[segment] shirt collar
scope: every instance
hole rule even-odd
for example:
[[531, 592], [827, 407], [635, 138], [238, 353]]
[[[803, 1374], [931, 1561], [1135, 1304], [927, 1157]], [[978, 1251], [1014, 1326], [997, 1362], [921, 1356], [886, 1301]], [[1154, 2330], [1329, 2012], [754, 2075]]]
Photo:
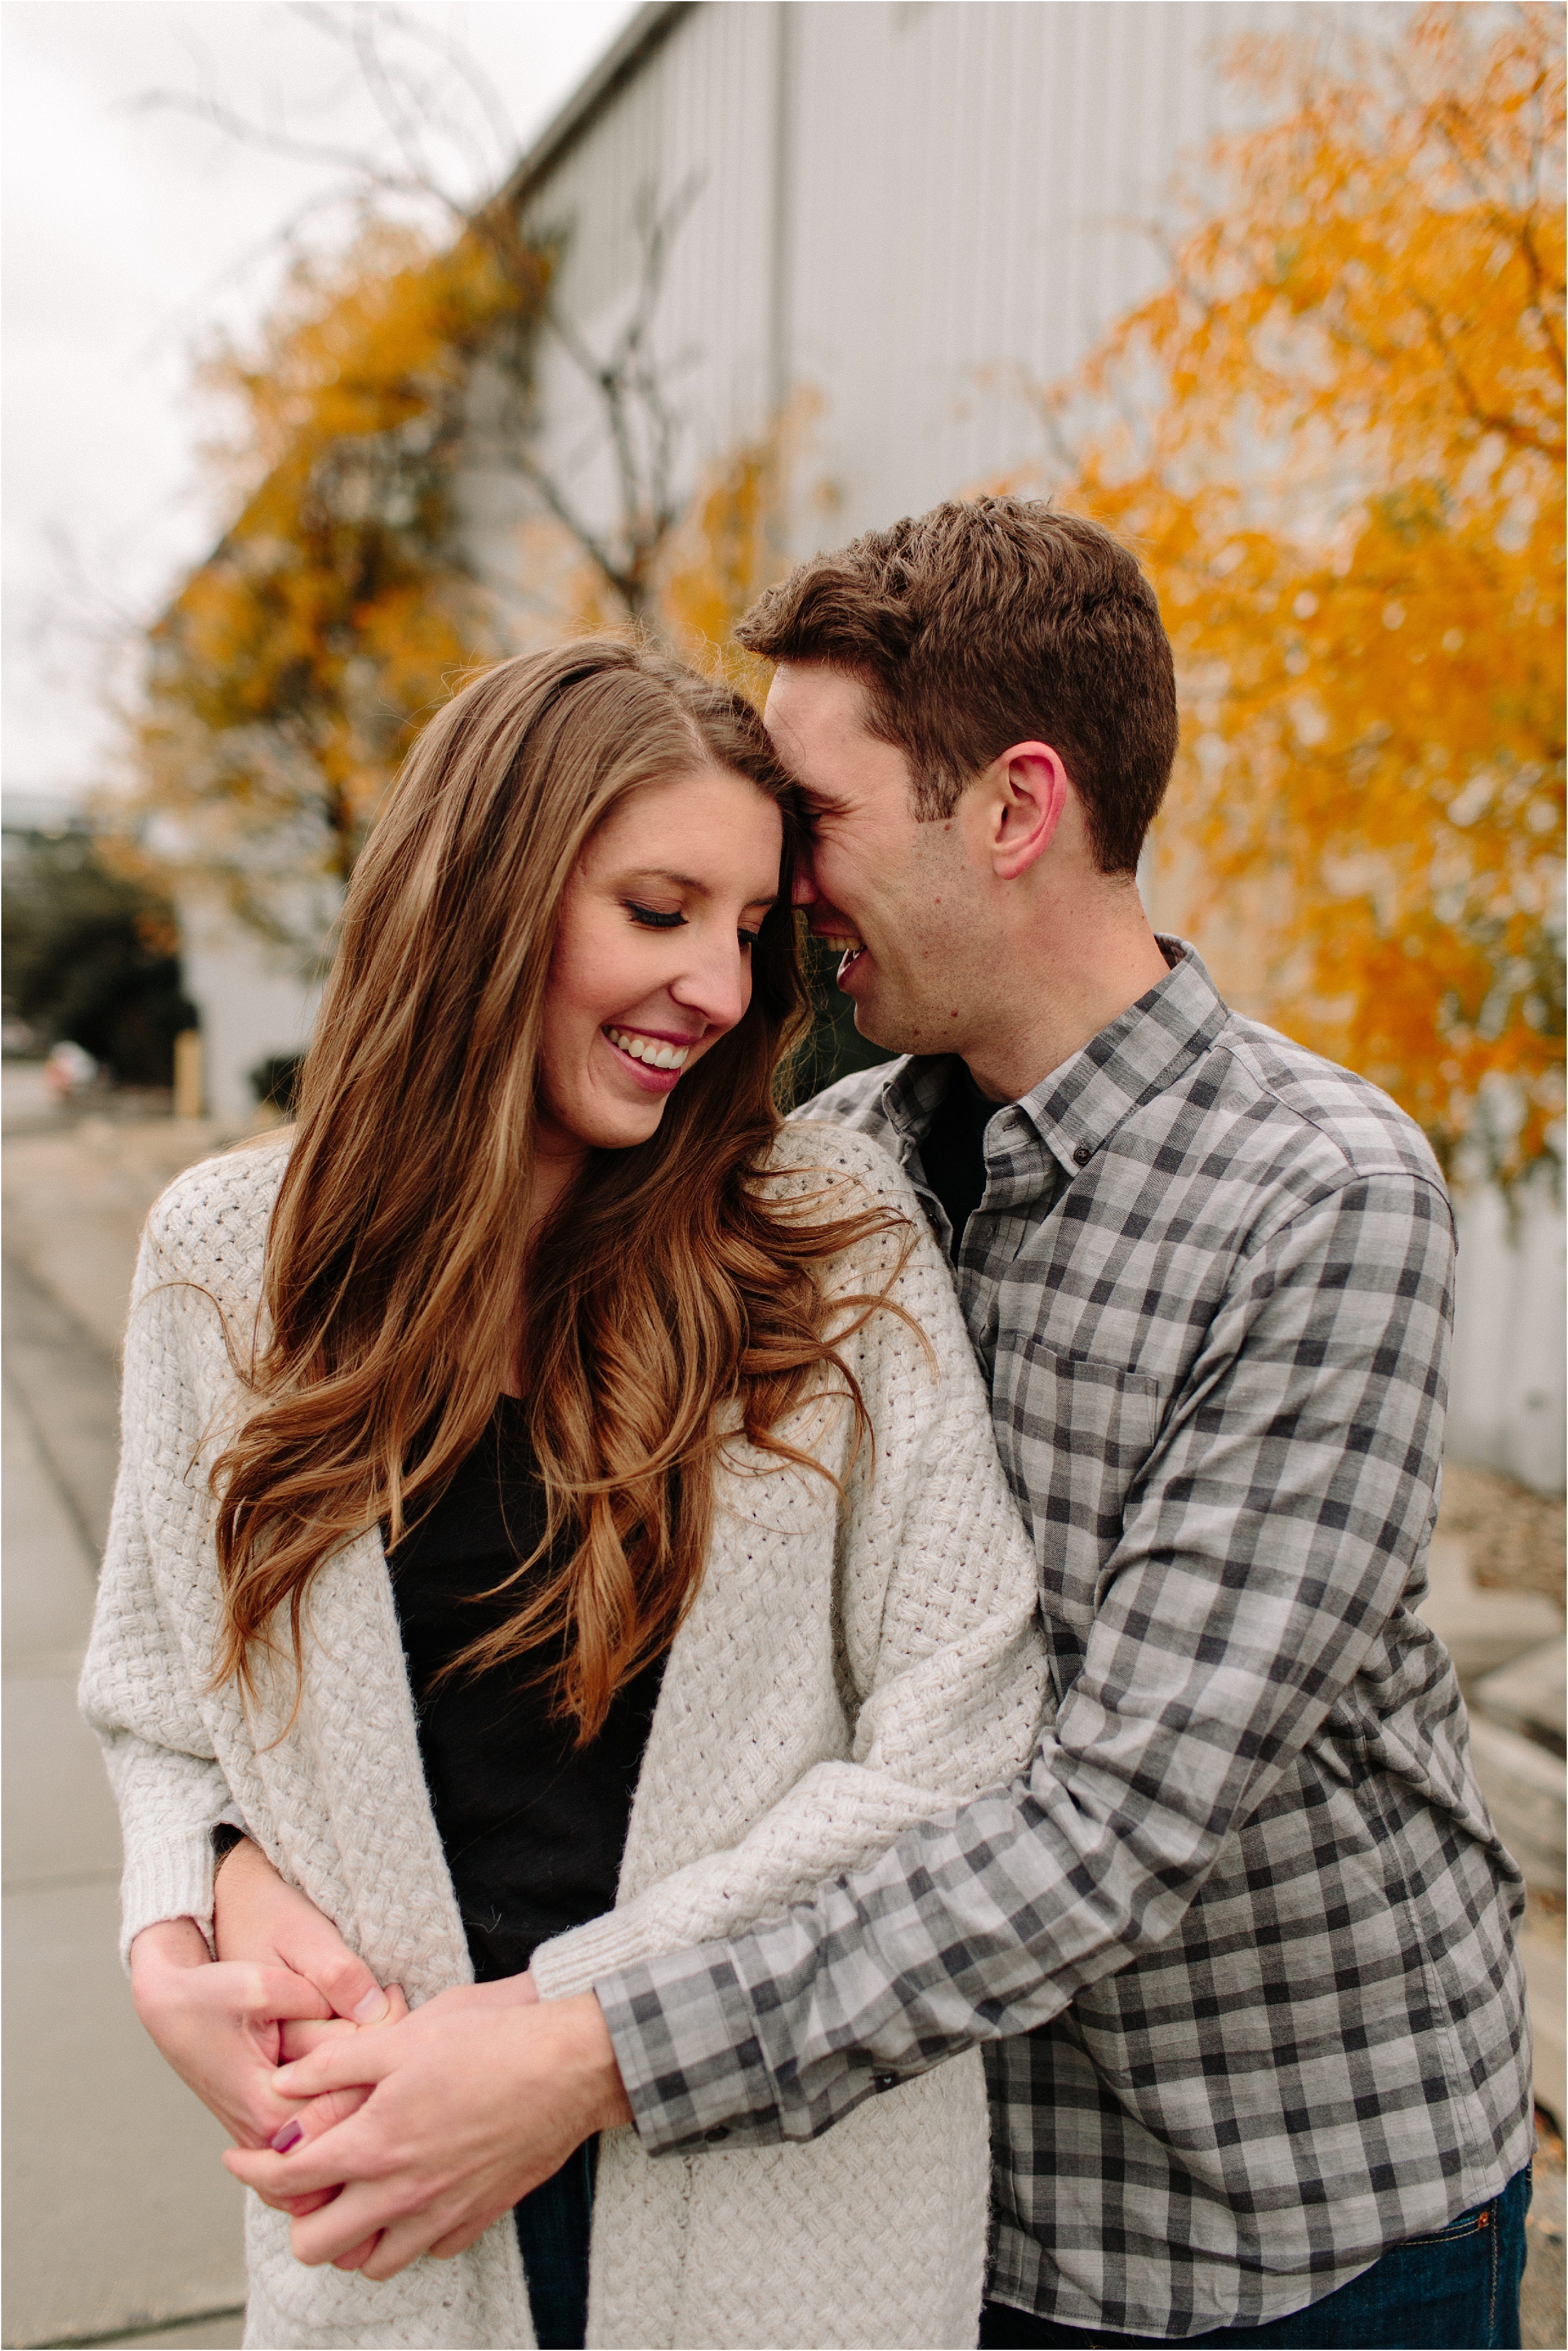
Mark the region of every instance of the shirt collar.
[[[1157, 940], [1171, 967], [1165, 977], [1014, 1105], [1070, 1176], [1079, 1172], [1133, 1109], [1166, 1090], [1213, 1044], [1229, 1016], [1196, 948], [1177, 938], [1161, 935]], [[951, 1084], [954, 1056], [905, 1056], [891, 1065], [882, 1093], [883, 1113], [904, 1141], [918, 1142]]]

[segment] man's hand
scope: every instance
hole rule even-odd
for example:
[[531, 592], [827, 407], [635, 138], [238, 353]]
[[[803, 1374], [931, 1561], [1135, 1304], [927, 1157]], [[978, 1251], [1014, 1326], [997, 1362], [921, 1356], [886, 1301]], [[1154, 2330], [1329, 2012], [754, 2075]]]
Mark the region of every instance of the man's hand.
[[337, 1928], [304, 1894], [287, 1885], [256, 1844], [246, 1838], [225, 1859], [214, 1880], [214, 1938], [220, 1960], [246, 1960], [265, 1967], [288, 1969], [314, 1985], [328, 2002], [325, 2012], [368, 2025], [389, 2020], [388, 1997], [366, 1964], [350, 1948]]
[[[444, 2011], [464, 2008], [492, 2009], [536, 2004], [539, 1999], [532, 1971], [480, 1984], [454, 1987], [438, 1996]], [[361, 2029], [335, 2018], [323, 2022], [301, 2021], [283, 2025], [281, 2063], [287, 2064], [308, 2056], [346, 2032]], [[410, 2012], [400, 1987], [392, 1987], [392, 2010], [386, 2022], [399, 2022]], [[307, 2135], [319, 2136], [325, 2124]], [[302, 2110], [302, 2114], [315, 2112], [312, 2106]]]
[[355, 2115], [285, 2152], [229, 2152], [223, 2160], [235, 2175], [274, 2203], [342, 2186], [334, 2201], [294, 2221], [295, 2257], [309, 2266], [358, 2256], [370, 2235], [382, 2231], [371, 2252], [355, 2262], [370, 2279], [387, 2280], [425, 2252], [447, 2258], [469, 2247], [497, 2218], [556, 2171], [585, 2137], [632, 2121], [604, 2018], [592, 1993], [543, 2003], [528, 2001], [527, 1978], [443, 1993], [398, 2024], [376, 2032], [332, 2038], [275, 2077], [276, 2091], [301, 2102], [371, 2081], [372, 2094]]
[[[298, 2105], [293, 2121], [284, 2126], [270, 2143], [277, 2153], [289, 2153], [325, 2134], [335, 2123], [356, 2111], [371, 2095], [368, 2084], [325, 2093]], [[489, 2009], [538, 2002], [538, 1994], [530, 1973], [483, 1984], [452, 1988], [444, 1997], [448, 2005]], [[371, 2029], [334, 2018], [324, 2021], [297, 2021], [282, 2027], [282, 2058], [285, 2063], [302, 2058], [342, 2037]], [[336, 2185], [301, 2195], [279, 2196], [262, 2194], [262, 2200], [294, 2217], [302, 2217], [331, 2201], [341, 2190]], [[333, 2266], [345, 2271], [361, 2267], [382, 2233], [375, 2230], [347, 2252], [335, 2255]], [[389, 2022], [399, 2022], [410, 2012], [400, 1987], [392, 1986]]]

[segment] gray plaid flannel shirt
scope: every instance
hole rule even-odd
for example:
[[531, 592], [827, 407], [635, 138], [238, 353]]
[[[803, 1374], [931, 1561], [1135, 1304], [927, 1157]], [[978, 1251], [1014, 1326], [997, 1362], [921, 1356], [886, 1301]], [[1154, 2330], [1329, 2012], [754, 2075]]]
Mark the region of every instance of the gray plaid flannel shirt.
[[[652, 2153], [812, 2138], [877, 2092], [978, 2043], [989, 2069], [995, 2168], [991, 2296], [1071, 2325], [1172, 2337], [1288, 2314], [1500, 2189], [1532, 2148], [1530, 2052], [1513, 1929], [1523, 1889], [1479, 1794], [1451, 1661], [1416, 1614], [1438, 1480], [1455, 1244], [1446, 1192], [1419, 1132], [1373, 1086], [1227, 1009], [1194, 952], [1166, 940], [1169, 977], [986, 1131], [987, 1189], [955, 1261], [960, 1298], [992, 1391], [998, 1447], [1038, 1551], [1057, 1698], [1028, 1778], [907, 1834], [883, 1856], [751, 1933], [635, 1967], [598, 1984], [643, 2144]], [[904, 1163], [951, 1254], [947, 1219], [923, 1180], [918, 1147], [953, 1065], [916, 1059], [846, 1079], [805, 1111], [877, 1137]]]

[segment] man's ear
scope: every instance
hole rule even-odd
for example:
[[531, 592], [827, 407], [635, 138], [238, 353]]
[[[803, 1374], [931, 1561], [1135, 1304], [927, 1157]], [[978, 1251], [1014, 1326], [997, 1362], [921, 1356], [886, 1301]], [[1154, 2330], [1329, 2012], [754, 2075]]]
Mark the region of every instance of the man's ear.
[[987, 831], [986, 846], [995, 875], [1003, 882], [1017, 879], [1036, 862], [1053, 840], [1066, 806], [1069, 786], [1065, 767], [1057, 751], [1040, 742], [1027, 742], [1012, 747], [991, 764], [981, 797]]

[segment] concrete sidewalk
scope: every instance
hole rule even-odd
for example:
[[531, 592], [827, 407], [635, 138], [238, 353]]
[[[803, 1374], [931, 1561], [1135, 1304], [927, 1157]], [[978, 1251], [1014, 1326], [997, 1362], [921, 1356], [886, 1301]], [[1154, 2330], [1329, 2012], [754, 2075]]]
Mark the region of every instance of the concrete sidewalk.
[[77, 1713], [74, 1687], [89, 1623], [118, 1439], [115, 1362], [24, 1267], [5, 1265], [4, 1537], [5, 2104], [4, 2342], [15, 2346], [130, 2343], [226, 2346], [242, 2342], [241, 2193], [218, 2162], [225, 2134], [163, 2064], [138, 2024], [117, 1955], [120, 1832], [97, 1745]]

